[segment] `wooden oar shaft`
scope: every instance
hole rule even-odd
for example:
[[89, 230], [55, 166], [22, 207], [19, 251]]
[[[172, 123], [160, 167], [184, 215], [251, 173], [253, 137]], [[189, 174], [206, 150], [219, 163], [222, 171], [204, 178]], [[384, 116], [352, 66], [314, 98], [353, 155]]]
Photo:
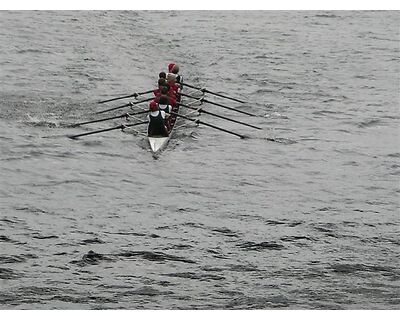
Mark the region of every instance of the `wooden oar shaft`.
[[72, 127], [74, 127], [82, 125], [94, 123], [101, 122], [114, 119], [122, 118], [124, 117], [128, 118], [128, 117], [145, 113], [149, 112], [146, 109], [145, 111], [141, 111], [133, 113], [124, 113], [126, 114], [111, 117], [105, 118], [89, 121], [78, 123], [71, 126]]
[[194, 99], [199, 100], [203, 102], [209, 103], [223, 108], [234, 111], [240, 113], [245, 114], [251, 116], [256, 116], [253, 114], [249, 113], [245, 111], [240, 110], [227, 106], [202, 98], [199, 99], [193, 96], [188, 95], [181, 93], [182, 96], [185, 96]]
[[172, 112], [170, 113], [172, 114], [181, 117], [190, 121], [194, 122], [198, 124], [202, 124], [209, 127], [225, 132], [239, 137], [243, 139], [247, 137], [244, 136], [239, 134], [225, 129], [208, 123], [202, 121], [198, 119], [194, 119], [178, 113]]
[[250, 127], [260, 130], [262, 130], [262, 128], [249, 124], [236, 120], [223, 116], [207, 111], [201, 108], [198, 108], [194, 107], [179, 103], [179, 105], [193, 110], [197, 110], [199, 113], [203, 113], [207, 114], [223, 119], [236, 123], [244, 125]]
[[117, 100], [133, 97], [137, 97], [137, 96], [146, 94], [150, 93], [154, 91], [154, 88], [153, 90], [143, 91], [145, 92], [136, 93], [120, 97], [113, 98], [97, 102], [100, 104]]
[[245, 103], [244, 101], [234, 98], [230, 97], [214, 92], [212, 92], [207, 89], [204, 90], [204, 91], [211, 94], [227, 99], [241, 103]]
[[189, 84], [185, 82], [183, 83], [182, 84], [182, 85], [187, 86], [193, 89], [199, 90], [203, 90], [203, 88], [197, 87]]
[[93, 131], [88, 132], [76, 135], [68, 136], [69, 138], [74, 139], [78, 138], [79, 137], [95, 134], [105, 132], [114, 130], [123, 129], [126, 127], [130, 127], [148, 123], [148, 121], [142, 121], [144, 122], [140, 122], [132, 124], [124, 124], [114, 127], [104, 129]]
[[155, 99], [153, 98], [154, 97], [150, 98], [135, 102], [131, 102], [127, 104], [120, 106], [104, 110], [94, 113], [96, 114], [100, 114], [111, 111], [123, 108], [125, 107], [134, 105], [149, 101]]
[[224, 108], [230, 110], [240, 113], [245, 114], [251, 116], [255, 116], [255, 115], [245, 111], [236, 109], [231, 107], [226, 106], [212, 101], [206, 100], [208, 99], [204, 99], [201, 101], [208, 103]]
[[193, 89], [200, 90], [203, 92], [206, 92], [220, 97], [232, 100], [237, 102], [244, 103], [246, 102], [232, 97], [229, 97], [225, 95], [214, 92], [211, 91], [205, 88], [202, 88], [191, 85], [185, 82], [184, 85], [189, 87]]

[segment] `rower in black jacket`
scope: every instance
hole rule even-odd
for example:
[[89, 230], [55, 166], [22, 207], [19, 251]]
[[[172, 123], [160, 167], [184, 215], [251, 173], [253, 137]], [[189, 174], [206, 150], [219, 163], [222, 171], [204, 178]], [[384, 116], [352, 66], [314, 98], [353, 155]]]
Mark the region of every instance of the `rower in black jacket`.
[[165, 120], [167, 116], [165, 112], [165, 111], [160, 110], [158, 104], [154, 100], [150, 102], [150, 108], [148, 116], [149, 121], [148, 130], [148, 136], [154, 137], [155, 136], [163, 136], [167, 137], [168, 135], [168, 131], [165, 125]]

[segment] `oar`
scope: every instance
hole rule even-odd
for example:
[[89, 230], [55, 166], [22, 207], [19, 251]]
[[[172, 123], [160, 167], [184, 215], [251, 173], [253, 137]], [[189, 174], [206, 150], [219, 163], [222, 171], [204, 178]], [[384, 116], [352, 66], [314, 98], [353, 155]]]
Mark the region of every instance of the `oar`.
[[126, 113], [121, 115], [105, 118], [89, 121], [78, 123], [72, 125], [69, 127], [74, 127], [82, 125], [88, 124], [105, 121], [114, 119], [123, 118], [128, 118], [132, 116], [141, 114], [149, 112], [146, 110], [142, 111], [141, 111], [134, 113]]
[[154, 88], [153, 90], [143, 91], [145, 92], [136, 93], [129, 95], [124, 96], [110, 99], [97, 102], [100, 104], [117, 100], [133, 97], [139, 97], [137, 96], [142, 95], [150, 93], [154, 91]]
[[71, 139], [76, 139], [76, 138], [88, 135], [96, 134], [98, 133], [110, 131], [114, 130], [123, 129], [127, 127], [131, 127], [148, 123], [148, 121], [142, 121], [144, 122], [140, 122], [132, 124], [123, 124], [115, 127], [98, 130], [76, 135], [68, 136]]
[[199, 98], [182, 93], [179, 93], [183, 96], [198, 100], [202, 102], [209, 103], [214, 105], [219, 106], [226, 109], [238, 112], [239, 113], [245, 114], [251, 116], [256, 116], [256, 115], [240, 110], [227, 106], [217, 103], [213, 102], [203, 98], [203, 97], [199, 99]]
[[260, 130], [262, 130], [262, 128], [249, 124], [236, 120], [226, 117], [210, 112], [205, 110], [201, 108], [197, 108], [189, 106], [184, 104], [178, 103], [181, 106], [194, 110], [198, 111], [199, 113], [203, 113], [207, 114], [223, 119], [236, 123], [244, 125], [250, 127]]
[[225, 132], [239, 137], [243, 139], [247, 138], [246, 136], [242, 135], [239, 134], [225, 129], [202, 121], [198, 119], [196, 119], [190, 118], [186, 116], [175, 112], [171, 112], [172, 115], [178, 116], [193, 122], [197, 124], [202, 124], [209, 127]]
[[130, 102], [124, 105], [108, 109], [97, 112], [94, 114], [99, 114], [104, 113], [106, 112], [115, 110], [129, 106], [131, 106], [145, 102], [155, 99], [153, 98], [154, 97], [150, 98], [135, 102]]
[[202, 92], [206, 92], [220, 97], [232, 100], [237, 102], [244, 103], [246, 102], [235, 98], [230, 97], [214, 92], [211, 91], [205, 88], [202, 88], [191, 85], [185, 82], [186, 83], [181, 83], [185, 86], [189, 86], [188, 87], [198, 90], [201, 90]]

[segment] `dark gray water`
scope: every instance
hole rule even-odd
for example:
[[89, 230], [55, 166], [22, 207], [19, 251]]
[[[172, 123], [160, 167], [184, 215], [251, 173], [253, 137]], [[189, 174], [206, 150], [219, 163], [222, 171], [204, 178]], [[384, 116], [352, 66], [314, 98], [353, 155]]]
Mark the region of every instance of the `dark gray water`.
[[[142, 12], [126, 11], [98, 12], [13, 12], [1, 11], [0, 16], [0, 162], [0, 309], [188, 309], [397, 309], [400, 302], [399, 178], [400, 174], [399, 120], [399, 12], [309, 12], [305, 11], [243, 12]], [[208, 110], [263, 127], [262, 132], [204, 115], [201, 120], [251, 136], [245, 140], [202, 126], [189, 125], [180, 129], [158, 160], [153, 159], [145, 137], [131, 132], [113, 131], [72, 141], [66, 135], [119, 125], [119, 120], [70, 129], [67, 125], [93, 118], [89, 113], [107, 107], [96, 105], [97, 100], [152, 89], [160, 71], [173, 61], [178, 62], [187, 82], [251, 101], [241, 109], [260, 115], [252, 118], [210, 105], [203, 105]], [[239, 104], [208, 95], [207, 99], [235, 107]], [[115, 107], [127, 100], [108, 104]]]

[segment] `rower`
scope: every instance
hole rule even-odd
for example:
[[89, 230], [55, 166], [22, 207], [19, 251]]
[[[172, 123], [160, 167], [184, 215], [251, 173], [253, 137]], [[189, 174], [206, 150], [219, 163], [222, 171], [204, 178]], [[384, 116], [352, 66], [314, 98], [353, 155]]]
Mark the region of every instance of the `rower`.
[[157, 104], [154, 100], [150, 102], [149, 107], [149, 112], [148, 117], [149, 121], [148, 130], [148, 136], [163, 136], [167, 137], [168, 135], [168, 131], [166, 125], [165, 127], [165, 122], [166, 116], [165, 111], [159, 110], [158, 104]]
[[159, 79], [164, 78], [162, 79], [166, 79], [166, 73], [164, 72], [160, 72], [159, 75]]
[[178, 93], [179, 89], [179, 88], [176, 84], [176, 75], [171, 73], [170, 72], [167, 76], [167, 84], [171, 87], [169, 88], [175, 92], [175, 94]]
[[162, 78], [159, 78], [158, 83], [158, 89], [155, 89], [153, 92], [154, 96], [156, 96], [157, 98], [158, 94], [159, 96], [161, 92], [161, 88], [165, 86], [166, 86], [167, 82], [166, 83], [166, 79]]
[[169, 97], [165, 95], [160, 95], [158, 99], [156, 99], [156, 100], [158, 104], [158, 109], [163, 112], [165, 112], [166, 116], [165, 120], [165, 124], [169, 132], [171, 128], [171, 124], [170, 120], [171, 120], [169, 116], [171, 112], [173, 107], [171, 106]]
[[177, 106], [176, 105], [176, 98], [175, 93], [171, 90], [170, 90], [168, 85], [161, 87], [160, 92], [160, 93], [156, 98], [155, 100], [157, 101], [158, 98], [162, 96], [164, 96], [168, 98], [168, 104], [173, 107]]
[[171, 106], [169, 97], [166, 95], [160, 95], [159, 97], [154, 100], [155, 101], [159, 104], [158, 105], [159, 109], [169, 114], [171, 112], [172, 106]]

